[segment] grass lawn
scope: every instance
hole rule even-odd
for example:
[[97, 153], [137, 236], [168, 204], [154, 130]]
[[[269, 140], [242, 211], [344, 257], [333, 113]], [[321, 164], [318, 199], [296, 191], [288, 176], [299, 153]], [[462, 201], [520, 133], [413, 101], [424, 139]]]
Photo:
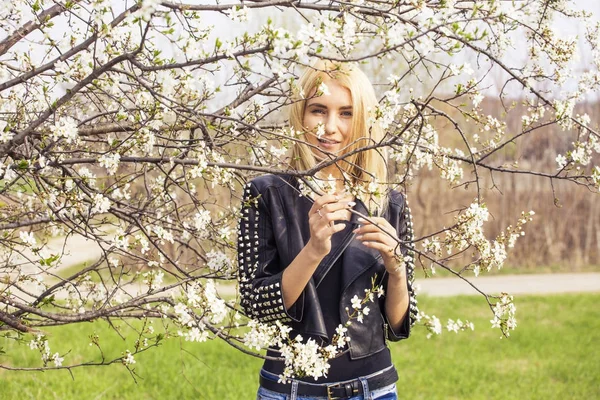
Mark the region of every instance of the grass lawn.
[[[420, 305], [428, 313], [437, 315], [442, 321], [459, 318], [472, 320], [477, 325], [474, 332], [449, 333], [427, 340], [424, 329], [418, 326], [410, 339], [391, 345], [400, 378], [398, 386], [401, 399], [594, 399], [600, 396], [600, 294], [571, 294], [547, 296], [521, 296], [516, 299], [519, 326], [509, 339], [499, 339], [500, 333], [490, 328], [490, 314], [482, 298], [474, 296], [444, 298], [420, 297]], [[73, 369], [73, 379], [68, 371], [22, 372], [0, 371], [0, 399], [254, 399], [260, 360], [245, 355], [217, 341], [201, 344], [191, 344], [170, 338], [161, 347], [136, 356], [135, 372], [140, 375], [136, 384], [124, 366], [117, 364], [107, 367], [87, 367]], [[49, 329], [51, 353], [72, 350], [65, 358], [65, 364], [93, 359], [98, 353], [89, 344], [89, 334], [99, 333], [104, 351], [117, 358], [126, 348], [133, 348], [134, 336], [124, 342], [101, 322], [73, 326]], [[16, 346], [0, 338], [0, 347], [7, 351], [0, 358], [1, 364], [39, 365], [39, 353], [24, 346]]]

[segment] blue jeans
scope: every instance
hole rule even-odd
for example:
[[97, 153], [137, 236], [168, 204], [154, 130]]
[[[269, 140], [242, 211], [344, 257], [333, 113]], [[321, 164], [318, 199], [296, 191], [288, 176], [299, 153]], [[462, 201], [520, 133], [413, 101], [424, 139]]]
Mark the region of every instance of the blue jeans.
[[[398, 400], [395, 383], [375, 390], [368, 390], [369, 395], [366, 397], [363, 395], [355, 396], [348, 399], [349, 400]], [[327, 397], [313, 397], [293, 396], [290, 394], [285, 394], [272, 391], [261, 386], [258, 390], [256, 400], [327, 400]], [[276, 375], [263, 370], [260, 373], [266, 378], [277, 381], [280, 378]], [[366, 385], [366, 379], [360, 379], [363, 385]], [[328, 383], [332, 385], [336, 383]]]

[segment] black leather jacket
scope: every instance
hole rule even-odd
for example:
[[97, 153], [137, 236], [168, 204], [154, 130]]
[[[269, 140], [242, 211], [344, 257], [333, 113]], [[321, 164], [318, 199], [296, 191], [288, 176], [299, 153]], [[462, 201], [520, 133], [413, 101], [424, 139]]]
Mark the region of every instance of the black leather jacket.
[[[329, 269], [338, 258], [343, 259], [339, 310], [342, 324], [349, 319], [345, 308], [350, 307], [353, 295], [364, 299], [366, 287], [370, 289], [374, 276], [377, 284], [387, 285], [387, 275], [379, 252], [362, 245], [351, 231], [344, 238], [321, 262], [296, 303], [287, 310], [284, 305], [281, 288], [282, 272], [294, 259], [310, 238], [308, 215], [313, 201], [300, 194], [296, 178], [288, 176], [264, 175], [251, 181], [245, 188], [238, 242], [239, 282], [242, 306], [248, 316], [263, 322], [272, 322], [279, 320], [288, 324], [304, 337], [320, 338], [326, 344], [328, 337], [316, 289]], [[384, 296], [368, 304], [371, 311], [361, 323], [355, 321], [348, 327], [350, 355], [353, 360], [368, 356], [382, 350], [386, 344], [386, 340], [397, 341], [408, 337], [418, 311], [412, 285], [414, 277], [413, 252], [410, 245], [413, 236], [412, 223], [408, 206], [403, 195], [396, 191], [391, 191], [388, 209], [384, 216], [396, 229], [399, 238], [408, 243], [402, 251], [407, 261], [408, 287], [410, 297], [409, 318], [405, 318], [400, 331], [394, 332], [390, 327], [385, 314]], [[364, 203], [357, 199], [355, 210], [368, 215]], [[351, 223], [358, 227], [356, 214], [352, 214]]]

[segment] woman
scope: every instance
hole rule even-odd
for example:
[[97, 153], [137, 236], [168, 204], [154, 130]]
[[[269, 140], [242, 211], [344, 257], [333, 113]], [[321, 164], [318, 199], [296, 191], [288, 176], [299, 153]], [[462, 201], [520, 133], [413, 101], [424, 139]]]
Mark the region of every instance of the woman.
[[[269, 351], [261, 373], [257, 399], [309, 399], [332, 398], [365, 399], [395, 399], [397, 374], [385, 342], [407, 338], [417, 312], [416, 303], [412, 289], [413, 253], [410, 249], [412, 230], [409, 208], [403, 196], [394, 190], [378, 197], [373, 189], [374, 182], [387, 182], [386, 162], [381, 148], [362, 151], [353, 150], [381, 142], [384, 134], [368, 112], [376, 109], [377, 103], [373, 88], [366, 76], [358, 68], [321, 61], [306, 71], [299, 82], [301, 97], [291, 106], [290, 123], [304, 138], [293, 147], [292, 168], [303, 172], [320, 163], [324, 165], [316, 177], [334, 187], [335, 193], [316, 192], [312, 197], [299, 195], [303, 182], [292, 176], [266, 175], [253, 180], [246, 186], [239, 235], [239, 277], [241, 302], [248, 316], [263, 322], [281, 321], [289, 325], [294, 333], [328, 345], [340, 324], [347, 326], [350, 340], [344, 353], [331, 360], [327, 376], [318, 378], [304, 377], [282, 383], [279, 378], [284, 369], [284, 363], [270, 358], [280, 356], [275, 349]], [[363, 323], [354, 321], [347, 325], [352, 298], [362, 298], [373, 283], [383, 286], [385, 295], [368, 304], [370, 312], [363, 315]]]

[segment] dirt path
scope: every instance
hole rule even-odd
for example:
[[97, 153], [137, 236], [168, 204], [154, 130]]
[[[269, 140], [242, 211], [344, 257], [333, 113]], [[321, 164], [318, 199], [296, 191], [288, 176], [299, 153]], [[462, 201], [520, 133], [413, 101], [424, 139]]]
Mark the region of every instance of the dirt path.
[[[52, 268], [52, 273], [56, 274], [58, 271], [82, 264], [86, 262], [91, 263], [97, 261], [102, 254], [102, 250], [96, 241], [88, 239], [80, 235], [70, 235], [68, 238], [61, 237], [53, 239], [43, 246], [42, 254], [46, 257], [53, 255], [62, 255], [57, 264], [58, 268]], [[21, 257], [16, 251], [7, 263], [19, 265], [18, 269], [8, 272], [6, 277], [10, 282], [14, 282], [25, 276], [48, 278], [48, 273], [37, 263], [31, 263], [26, 260], [39, 260], [40, 257], [36, 255], [29, 249], [23, 249]], [[26, 299], [33, 299], [32, 294], [39, 294], [44, 290], [34, 282], [29, 280], [19, 282], [19, 285], [25, 292], [18, 291], [14, 286], [10, 289], [20, 297]], [[0, 285], [0, 291], [4, 291], [8, 285], [3, 281]]]

